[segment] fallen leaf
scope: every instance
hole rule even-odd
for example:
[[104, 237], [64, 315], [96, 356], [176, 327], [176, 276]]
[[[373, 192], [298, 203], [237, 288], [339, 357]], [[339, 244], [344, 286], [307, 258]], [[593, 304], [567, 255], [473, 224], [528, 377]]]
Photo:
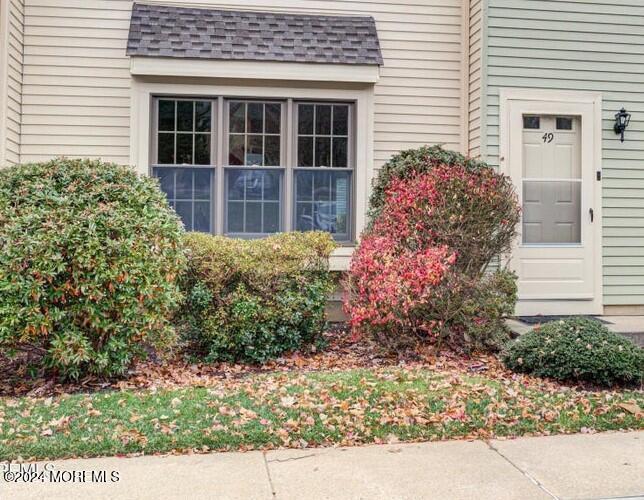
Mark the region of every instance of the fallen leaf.
[[632, 414], [636, 415], [640, 415], [642, 412], [638, 404], [630, 402], [623, 402], [616, 405], [618, 406], [624, 410]]

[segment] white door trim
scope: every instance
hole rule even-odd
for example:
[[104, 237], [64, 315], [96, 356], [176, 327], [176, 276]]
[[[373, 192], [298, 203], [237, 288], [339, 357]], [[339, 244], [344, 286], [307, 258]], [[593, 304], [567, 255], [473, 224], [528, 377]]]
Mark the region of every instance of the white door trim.
[[[501, 172], [510, 176], [510, 164], [508, 160], [510, 156], [509, 131], [510, 123], [510, 103], [516, 101], [523, 102], [535, 112], [546, 114], [565, 114], [577, 109], [579, 114], [590, 117], [582, 126], [593, 123], [592, 134], [582, 134], [582, 148], [583, 168], [589, 168], [589, 163], [595, 172], [601, 172], [602, 158], [602, 95], [597, 93], [537, 89], [501, 89], [499, 97], [499, 147], [499, 162]], [[545, 309], [548, 314], [601, 314], [603, 310], [602, 235], [602, 208], [601, 183], [593, 177], [593, 190], [595, 226], [593, 233], [593, 256], [594, 290], [592, 300], [576, 300], [572, 298], [564, 300], [538, 301], [523, 300], [516, 308], [522, 314], [526, 315], [542, 313]]]

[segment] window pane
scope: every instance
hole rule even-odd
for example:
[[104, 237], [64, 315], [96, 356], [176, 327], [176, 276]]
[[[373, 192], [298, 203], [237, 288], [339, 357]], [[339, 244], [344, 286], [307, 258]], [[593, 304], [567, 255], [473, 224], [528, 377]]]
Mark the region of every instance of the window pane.
[[228, 200], [244, 200], [245, 184], [244, 171], [236, 170], [230, 170], [227, 172], [228, 180]]
[[273, 233], [279, 231], [279, 222], [280, 216], [279, 203], [264, 203], [263, 224], [263, 232], [268, 233]]
[[255, 165], [259, 166], [263, 165], [263, 135], [248, 135], [248, 148], [245, 165]]
[[313, 201], [313, 172], [309, 171], [301, 171], [297, 173], [296, 192], [296, 197], [298, 201]]
[[570, 117], [557, 117], [556, 120], [556, 129], [559, 130], [572, 130], [572, 118]]
[[333, 137], [333, 167], [347, 167], [348, 163], [347, 150], [347, 138], [341, 138]]
[[264, 176], [262, 171], [256, 170], [249, 170], [242, 174], [245, 184], [245, 194], [246, 200], [261, 200], [262, 198]]
[[350, 191], [351, 187], [350, 180], [350, 172], [316, 172], [298, 171], [296, 175], [296, 198], [295, 208], [296, 220], [295, 225], [298, 230], [323, 230], [334, 234], [337, 239], [344, 240], [349, 239]]
[[244, 232], [251, 233], [262, 233], [262, 202], [248, 202], [246, 205], [246, 219], [245, 223], [246, 227]]
[[328, 137], [315, 137], [315, 144], [316, 147], [315, 152], [315, 166], [331, 166], [330, 155], [330, 149], [331, 139]]
[[165, 192], [170, 204], [181, 218], [186, 230], [211, 232], [211, 188], [213, 175], [213, 170], [209, 169], [177, 168], [162, 167], [153, 169], [153, 175], [157, 176], [160, 180], [161, 189]]
[[313, 123], [314, 105], [310, 105], [300, 104], [298, 107], [298, 134], [306, 134], [313, 135]]
[[265, 124], [266, 128], [265, 132], [271, 134], [279, 134], [281, 130], [280, 131], [281, 117], [281, 105], [277, 103], [269, 103], [265, 105], [265, 118], [266, 122]]
[[237, 102], [230, 102], [229, 123], [229, 131], [232, 133], [245, 133], [245, 103]]
[[159, 168], [155, 168], [153, 171], [153, 175], [159, 179], [160, 185], [161, 190], [165, 193], [168, 199], [174, 199], [174, 169]]
[[312, 203], [296, 203], [296, 230], [301, 231], [308, 231], [313, 230]]
[[314, 194], [314, 201], [331, 201], [331, 184], [330, 186], [331, 178], [330, 173], [326, 172], [314, 172], [313, 182], [314, 188], [313, 190]]
[[315, 130], [315, 134], [324, 134], [329, 135], [331, 132], [331, 105], [316, 105]]
[[280, 158], [280, 136], [265, 136], [264, 165], [269, 166], [280, 166], [281, 163]]
[[228, 202], [227, 225], [228, 227], [227, 232], [234, 233], [240, 233], [244, 232], [244, 202]]
[[264, 105], [261, 103], [248, 103], [248, 114], [247, 133], [263, 133], [263, 109]]
[[298, 137], [298, 166], [307, 167], [313, 166], [313, 137]]
[[229, 135], [229, 165], [244, 165], [244, 160], [245, 152], [244, 148], [245, 136], [243, 135]]
[[192, 202], [187, 202], [177, 201], [175, 206], [175, 210], [180, 217], [185, 226], [186, 230], [191, 231], [193, 227], [193, 223], [192, 210]]
[[348, 135], [348, 106], [344, 105], [342, 106], [335, 105], [333, 108], [333, 135]]
[[171, 133], [158, 133], [158, 155], [157, 162], [160, 164], [171, 164], [175, 163], [174, 158], [174, 139], [175, 135]]
[[581, 242], [581, 183], [570, 181], [523, 181], [523, 242], [528, 244], [553, 243], [569, 244]]
[[263, 175], [263, 199], [268, 200], [279, 201], [280, 197], [280, 181], [281, 177], [278, 173], [274, 172], [270, 172], [269, 175]]
[[175, 127], [175, 101], [167, 100], [159, 100], [158, 103], [159, 110], [158, 131], [173, 131]]
[[193, 123], [193, 119], [194, 101], [177, 101], [177, 131], [194, 131]]
[[211, 115], [211, 103], [207, 101], [197, 101], [195, 105], [195, 117], [196, 119], [195, 130], [201, 132], [209, 132], [211, 129], [212, 116]]
[[202, 232], [211, 232], [210, 221], [210, 202], [194, 202], [194, 225], [192, 230]]
[[211, 179], [212, 173], [210, 169], [194, 169], [194, 199], [208, 200], [210, 199], [211, 191]]
[[200, 165], [206, 165], [210, 164], [210, 134], [195, 134], [195, 164]]
[[192, 164], [193, 162], [192, 150], [193, 144], [193, 134], [177, 134], [177, 151], [176, 164]]
[[523, 119], [523, 128], [526, 129], [539, 129], [540, 127], [540, 117], [538, 116], [524, 116]]
[[227, 170], [228, 181], [227, 224], [226, 233], [242, 233], [265, 234], [280, 231], [280, 198], [282, 173], [277, 171], [254, 169], [246, 169], [244, 170]]
[[191, 199], [193, 192], [193, 169], [176, 169], [176, 199]]

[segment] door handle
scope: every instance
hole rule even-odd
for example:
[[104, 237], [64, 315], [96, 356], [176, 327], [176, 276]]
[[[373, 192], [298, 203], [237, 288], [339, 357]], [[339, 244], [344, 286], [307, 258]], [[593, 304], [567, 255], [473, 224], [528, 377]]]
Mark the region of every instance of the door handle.
[[594, 211], [591, 207], [589, 210], [590, 219], [591, 223], [594, 221]]

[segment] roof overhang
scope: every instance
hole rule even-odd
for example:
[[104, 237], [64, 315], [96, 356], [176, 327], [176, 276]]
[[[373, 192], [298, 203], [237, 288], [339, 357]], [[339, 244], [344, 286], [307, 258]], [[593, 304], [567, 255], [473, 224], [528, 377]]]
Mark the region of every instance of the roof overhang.
[[253, 61], [245, 60], [216, 60], [154, 57], [140, 56], [130, 56], [130, 71], [132, 75], [139, 76], [170, 77], [189, 77], [268, 80], [330, 82], [374, 84], [378, 82], [380, 74], [378, 65], [282, 62]]

